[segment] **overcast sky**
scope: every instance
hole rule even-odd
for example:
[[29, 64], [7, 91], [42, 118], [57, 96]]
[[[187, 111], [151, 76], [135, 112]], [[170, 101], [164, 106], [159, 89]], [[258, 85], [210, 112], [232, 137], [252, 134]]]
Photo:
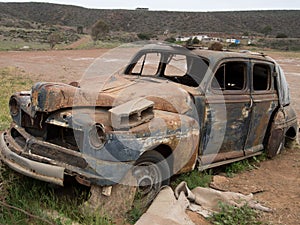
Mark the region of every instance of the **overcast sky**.
[[48, 2], [61, 4], [76, 5], [85, 7], [89, 8], [116, 9], [134, 9], [138, 7], [143, 7], [148, 8], [151, 10], [158, 10], [181, 11], [211, 11], [254, 10], [279, 9], [300, 9], [300, 1], [298, 0], [232, 0], [204, 0], [206, 1], [200, 0], [107, 0], [103, 1], [99, 0], [74, 0], [70, 1], [64, 0], [50, 0], [46, 1], [40, 0], [6, 0], [1, 2]]

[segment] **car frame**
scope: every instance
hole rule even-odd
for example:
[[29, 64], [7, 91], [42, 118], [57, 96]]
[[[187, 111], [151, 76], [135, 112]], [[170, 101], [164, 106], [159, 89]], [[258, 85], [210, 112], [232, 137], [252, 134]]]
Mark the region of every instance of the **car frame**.
[[[298, 127], [296, 114], [290, 103], [289, 89], [282, 68], [271, 58], [261, 53], [215, 51], [196, 49], [190, 50], [176, 45], [150, 44], [138, 51], [121, 74], [113, 75], [108, 84], [101, 84], [102, 89], [96, 88], [96, 94], [88, 90], [95, 84], [95, 80], [85, 85], [75, 82], [70, 84], [54, 83], [38, 83], [33, 86], [31, 91], [15, 93], [9, 101], [10, 111], [13, 121], [10, 129], [2, 134], [0, 140], [0, 153], [2, 161], [14, 170], [30, 177], [60, 185], [64, 184], [65, 176], [72, 176], [80, 183], [87, 186], [95, 185], [109, 186], [122, 182], [123, 177], [130, 171], [136, 179], [140, 190], [146, 195], [155, 196], [161, 186], [168, 183], [170, 176], [194, 170], [197, 164], [199, 171], [265, 153], [270, 157], [280, 154], [286, 139], [297, 141]], [[158, 57], [153, 66], [145, 60]], [[178, 64], [185, 62], [183, 68]]]

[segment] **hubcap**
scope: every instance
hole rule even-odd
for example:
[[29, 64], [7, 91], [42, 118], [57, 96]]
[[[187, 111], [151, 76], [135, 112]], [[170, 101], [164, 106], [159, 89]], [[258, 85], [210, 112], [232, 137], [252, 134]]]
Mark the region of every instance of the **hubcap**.
[[158, 166], [156, 164], [149, 162], [143, 162], [145, 163], [141, 163], [138, 165], [136, 167], [133, 171], [133, 175], [137, 180], [138, 190], [138, 194], [140, 198], [146, 198], [146, 201], [150, 201], [154, 199], [156, 195], [159, 191], [161, 187], [161, 182], [162, 178], [161, 173]]

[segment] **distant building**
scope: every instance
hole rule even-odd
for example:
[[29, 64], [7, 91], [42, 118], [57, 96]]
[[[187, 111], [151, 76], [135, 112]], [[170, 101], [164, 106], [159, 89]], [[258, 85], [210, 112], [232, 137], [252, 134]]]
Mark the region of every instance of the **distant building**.
[[226, 39], [226, 40], [227, 43], [238, 44], [236, 45], [240, 44], [240, 40], [236, 39]]
[[177, 36], [176, 41], [180, 41], [183, 42], [187, 41], [192, 37], [178, 37]]
[[196, 38], [200, 41], [209, 41], [212, 39], [206, 35], [198, 35], [196, 36], [182, 37], [178, 37], [177, 36], [176, 41], [179, 41], [184, 42], [190, 40], [188, 39], [192, 39]]
[[139, 7], [135, 9], [138, 11], [149, 11], [149, 8], [143, 8]]
[[213, 36], [212, 41], [217, 42], [222, 42], [222, 39], [218, 37], [214, 37]]

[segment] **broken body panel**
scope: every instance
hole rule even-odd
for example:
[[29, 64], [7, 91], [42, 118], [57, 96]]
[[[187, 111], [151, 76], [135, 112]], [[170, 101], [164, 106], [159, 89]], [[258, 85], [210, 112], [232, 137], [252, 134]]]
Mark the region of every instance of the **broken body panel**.
[[[266, 56], [247, 53], [233, 53], [205, 51], [190, 51], [179, 47], [152, 45], [137, 53], [127, 67], [122, 75], [113, 75], [104, 83], [95, 81], [72, 85], [53, 83], [36, 83], [30, 92], [17, 93], [10, 98], [10, 109], [13, 120], [10, 130], [2, 135], [0, 142], [2, 160], [16, 171], [35, 178], [62, 185], [65, 175], [74, 176], [79, 183], [86, 185], [96, 184], [106, 186], [118, 183], [145, 152], [156, 151], [166, 158], [172, 175], [193, 170], [198, 159], [200, 169], [205, 169], [259, 154], [265, 149], [270, 157], [276, 155], [282, 146], [285, 136], [296, 140], [298, 130], [296, 115], [289, 103], [288, 87], [282, 71], [275, 61]], [[152, 63], [154, 67], [145, 74], [144, 69]], [[159, 56], [159, 62], [145, 61]], [[178, 62], [186, 62], [180, 71]]]

